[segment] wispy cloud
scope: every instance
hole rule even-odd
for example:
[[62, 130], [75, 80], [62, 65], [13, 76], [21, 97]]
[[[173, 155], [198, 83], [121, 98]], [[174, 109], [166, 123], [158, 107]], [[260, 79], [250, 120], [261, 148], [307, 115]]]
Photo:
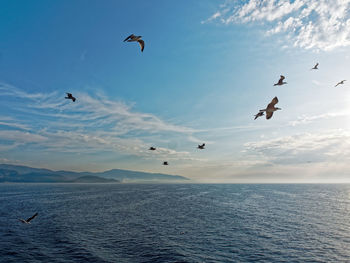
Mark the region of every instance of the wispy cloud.
[[[126, 155], [149, 156], [147, 150], [154, 135], [160, 136], [166, 140], [177, 134], [183, 135], [184, 139], [189, 138], [194, 139], [194, 129], [165, 121], [152, 114], [134, 111], [133, 106], [120, 101], [112, 100], [101, 94], [90, 95], [82, 92], [73, 93], [78, 98], [75, 103], [64, 99], [64, 94], [52, 93], [29, 93], [7, 84], [1, 83], [0, 88], [0, 99], [5, 98], [10, 101], [6, 105], [6, 110], [20, 112], [20, 120], [6, 117], [0, 119], [0, 136], [4, 149], [11, 149], [26, 145], [35, 145], [43, 151], [87, 153], [106, 152], [114, 152]], [[192, 159], [190, 153], [182, 151], [177, 151], [160, 147], [154, 156], [165, 158]]]
[[338, 129], [320, 133], [302, 133], [290, 136], [286, 136], [262, 141], [249, 142], [245, 144], [245, 148], [248, 155], [258, 156], [264, 159], [268, 162], [276, 164], [287, 164], [294, 163], [292, 164], [304, 163], [309, 161], [318, 162], [347, 162], [350, 158], [350, 152], [349, 148], [350, 144], [350, 131]]
[[244, 2], [230, 1], [219, 7], [219, 10], [214, 13], [207, 21], [207, 22], [219, 19], [220, 22], [225, 24], [236, 23], [263, 23], [266, 27], [266, 35], [281, 34], [285, 34], [288, 41], [292, 40], [293, 45], [303, 48], [308, 49], [314, 48], [324, 50], [330, 50], [339, 47], [350, 46], [350, 0], [297, 0], [293, 1], [285, 0], [249, 0]]
[[328, 119], [336, 118], [341, 117], [345, 117], [349, 116], [349, 112], [344, 111], [342, 112], [334, 112], [315, 115], [311, 116], [307, 115], [303, 115], [297, 118], [297, 120], [290, 121], [289, 124], [289, 125], [294, 126], [302, 124], [306, 124], [321, 120]]

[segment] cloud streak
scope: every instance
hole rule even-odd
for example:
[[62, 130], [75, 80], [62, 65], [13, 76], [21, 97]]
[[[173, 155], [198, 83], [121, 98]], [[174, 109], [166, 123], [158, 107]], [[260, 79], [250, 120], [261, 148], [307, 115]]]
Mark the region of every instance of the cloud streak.
[[223, 5], [208, 19], [204, 22], [209, 22], [214, 20], [218, 20], [222, 23], [227, 24], [233, 23], [238, 24], [255, 23], [259, 25], [266, 25], [266, 35], [284, 34], [287, 40], [292, 42], [294, 46], [309, 49], [331, 50], [340, 47], [345, 47], [350, 45], [350, 0], [297, 0], [293, 1], [285, 0], [249, 0], [244, 2], [228, 1]]
[[[52, 93], [29, 93], [7, 84], [1, 83], [0, 88], [0, 100], [6, 97], [7, 103], [1, 107], [11, 112], [16, 111], [19, 121], [8, 117], [0, 118], [0, 129], [1, 147], [8, 150], [27, 145], [35, 146], [42, 151], [81, 153], [112, 152], [124, 155], [134, 155], [142, 157], [148, 157], [149, 142], [156, 135], [166, 139], [175, 135], [181, 135], [185, 138], [193, 138], [194, 129], [167, 122], [152, 114], [134, 111], [132, 106], [120, 101], [114, 101], [101, 94], [90, 95], [82, 92], [76, 92], [77, 101], [73, 103], [64, 99], [64, 94]], [[190, 153], [158, 147], [159, 151], [153, 155], [157, 158], [177, 158], [181, 160], [191, 159]]]
[[302, 133], [290, 136], [286, 136], [262, 141], [249, 142], [244, 145], [248, 155], [255, 156], [265, 159], [267, 163], [276, 164], [294, 164], [310, 162], [348, 162], [350, 159], [350, 152], [349, 148], [350, 144], [350, 131], [340, 129], [338, 130], [332, 130], [320, 133]]

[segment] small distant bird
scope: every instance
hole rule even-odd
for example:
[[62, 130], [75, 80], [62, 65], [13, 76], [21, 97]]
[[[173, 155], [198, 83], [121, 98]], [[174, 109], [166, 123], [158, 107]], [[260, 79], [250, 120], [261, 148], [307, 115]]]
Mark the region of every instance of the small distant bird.
[[254, 120], [255, 120], [260, 117], [264, 115], [264, 113], [265, 112], [261, 111], [255, 115], [253, 116], [255, 116]]
[[339, 82], [334, 86], [336, 87], [341, 84], [345, 84], [343, 83], [347, 80], [343, 80]]
[[34, 219], [38, 214], [39, 213], [35, 213], [33, 216], [25, 220], [26, 219], [17, 219], [20, 221], [25, 224], [30, 224], [30, 221]]
[[67, 98], [66, 96], [65, 99], [71, 99], [74, 103], [76, 100], [76, 98], [71, 95], [73, 94], [69, 93], [65, 93], [67, 94]]
[[141, 52], [143, 52], [145, 44], [143, 40], [142, 39], [141, 40], [142, 36], [136, 36], [133, 34], [131, 34], [131, 35], [127, 37], [124, 41], [125, 43], [125, 41], [130, 42], [136, 42], [136, 40], [139, 44], [141, 48]]
[[163, 165], [168, 165], [168, 163], [169, 162], [165, 161], [164, 160]]
[[280, 75], [280, 78], [277, 83], [274, 84], [274, 86], [287, 84], [287, 82], [282, 81], [286, 78], [282, 75]]
[[267, 105], [266, 109], [260, 110], [260, 112], [266, 112], [266, 119], [270, 119], [272, 116], [274, 111], [281, 110], [281, 108], [278, 108], [274, 106], [278, 103], [278, 98], [276, 97], [274, 97], [271, 102]]
[[149, 150], [153, 151], [157, 149], [155, 147], [151, 147], [150, 146]]
[[313, 70], [317, 70], [318, 68], [319, 63], [315, 63], [317, 64], [312, 68], [310, 69]]
[[201, 149], [205, 149], [205, 143], [201, 144], [203, 145], [198, 145], [198, 147], [196, 148]]

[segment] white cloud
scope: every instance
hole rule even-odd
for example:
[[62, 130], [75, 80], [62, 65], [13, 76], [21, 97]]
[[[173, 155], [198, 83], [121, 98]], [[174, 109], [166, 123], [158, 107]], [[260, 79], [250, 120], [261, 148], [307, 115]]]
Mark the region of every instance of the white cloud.
[[342, 112], [335, 112], [327, 113], [316, 115], [311, 116], [307, 115], [303, 115], [297, 118], [297, 120], [290, 121], [289, 124], [289, 125], [294, 126], [302, 124], [306, 124], [311, 123], [315, 121], [327, 119], [331, 119], [341, 117], [345, 117], [349, 116], [349, 112], [344, 111]]
[[262, 141], [249, 142], [244, 145], [247, 155], [258, 156], [270, 163], [277, 164], [295, 164], [309, 162], [332, 162], [347, 163], [350, 159], [350, 131], [339, 129], [321, 133], [302, 133], [290, 136], [286, 136]]
[[249, 0], [239, 4], [235, 1], [230, 1], [225, 4], [212, 16], [207, 21], [211, 21], [220, 18], [219, 21], [225, 24], [236, 23], [254, 23], [263, 24], [267, 26], [266, 34], [268, 35], [284, 33], [288, 39], [292, 40], [294, 45], [302, 48], [309, 49], [313, 48], [324, 50], [330, 50], [339, 47], [350, 46], [350, 0], [297, 0], [293, 1], [285, 0]]
[[[142, 157], [149, 156], [148, 148], [151, 144], [146, 141], [152, 141], [156, 135], [166, 139], [175, 135], [194, 139], [193, 134], [195, 130], [190, 128], [165, 121], [152, 114], [134, 111], [132, 106], [120, 101], [114, 101], [100, 94], [91, 95], [80, 92], [73, 93], [78, 99], [74, 103], [63, 98], [65, 94], [51, 93], [29, 93], [7, 84], [0, 84], [1, 97], [7, 96], [9, 102], [5, 106], [7, 111], [13, 111], [20, 112], [20, 121], [8, 117], [0, 118], [0, 129], [1, 149], [7, 150], [26, 145], [35, 145], [43, 151], [87, 153], [106, 152], [113, 152], [123, 155], [134, 155]], [[163, 158], [185, 160], [192, 158], [188, 152], [158, 147], [158, 151], [154, 154], [155, 158]]]
[[219, 11], [218, 11], [215, 13], [210, 17], [206, 20], [201, 22], [203, 24], [209, 22], [218, 18], [222, 16], [222, 13]]

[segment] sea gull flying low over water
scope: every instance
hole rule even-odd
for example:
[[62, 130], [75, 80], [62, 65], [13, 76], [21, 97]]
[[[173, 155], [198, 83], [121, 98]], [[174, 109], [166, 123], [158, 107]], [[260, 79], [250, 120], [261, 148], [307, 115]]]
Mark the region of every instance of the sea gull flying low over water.
[[313, 70], [317, 70], [318, 68], [319, 63], [316, 63], [314, 67], [310, 69]]
[[275, 86], [287, 84], [287, 82], [282, 81], [286, 78], [282, 75], [280, 75], [280, 78], [278, 82], [273, 85]]
[[76, 98], [71, 95], [73, 94], [69, 93], [65, 93], [67, 94], [67, 98], [66, 96], [65, 99], [71, 99], [74, 103], [76, 100]]
[[168, 165], [168, 163], [169, 162], [165, 161], [164, 160], [163, 165]]
[[264, 115], [264, 111], [261, 111], [255, 115], [253, 116], [255, 116], [254, 120], [255, 120], [260, 117]]
[[274, 97], [271, 102], [267, 105], [266, 109], [260, 110], [260, 112], [266, 112], [266, 119], [270, 119], [272, 116], [274, 111], [281, 110], [280, 108], [275, 107], [275, 106], [278, 102], [278, 98], [276, 97]]
[[133, 34], [129, 35], [124, 41], [125, 43], [125, 41], [130, 42], [136, 42], [136, 40], [139, 44], [141, 48], [141, 52], [143, 52], [145, 44], [143, 40], [142, 39], [141, 40], [142, 36], [136, 36]]
[[153, 151], [157, 149], [155, 147], [151, 147], [150, 146], [149, 150]]
[[35, 218], [38, 214], [39, 213], [35, 213], [33, 216], [25, 220], [26, 219], [17, 219], [20, 221], [25, 224], [30, 224], [30, 221]]
[[343, 83], [347, 80], [343, 80], [339, 82], [334, 86], [337, 87], [338, 85], [345, 84]]
[[201, 149], [205, 149], [205, 143], [201, 144], [203, 145], [198, 145], [198, 147], [196, 148]]

